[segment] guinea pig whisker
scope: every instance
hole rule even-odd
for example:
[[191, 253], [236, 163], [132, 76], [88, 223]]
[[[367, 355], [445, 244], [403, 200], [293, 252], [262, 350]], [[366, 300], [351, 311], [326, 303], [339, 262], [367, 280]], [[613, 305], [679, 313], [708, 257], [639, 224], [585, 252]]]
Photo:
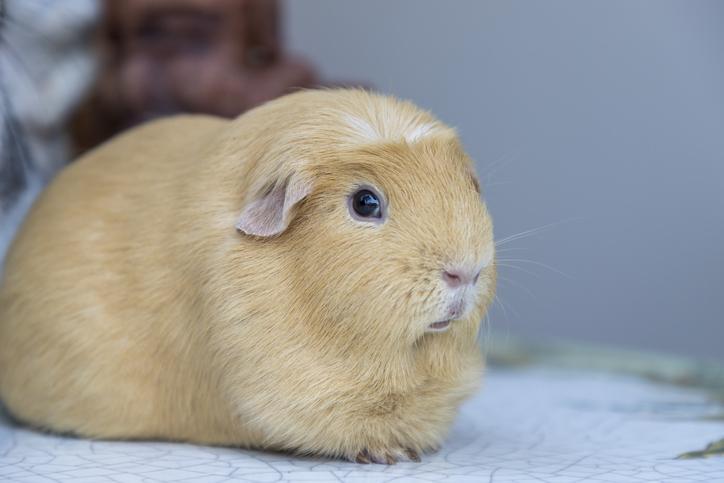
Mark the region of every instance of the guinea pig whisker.
[[508, 315], [506, 306], [503, 303], [497, 293], [494, 297], [494, 302], [498, 304], [500, 307], [503, 313], [504, 318], [508, 320]]
[[491, 186], [495, 186], [497, 184], [505, 184], [500, 182], [490, 183], [495, 177], [498, 172], [518, 157], [519, 153], [510, 153], [508, 154], [504, 154], [491, 163], [487, 168], [481, 177], [484, 180], [483, 185], [483, 191], [487, 191]]
[[508, 316], [507, 311], [510, 310], [513, 314], [513, 315], [519, 319], [520, 315], [512, 306], [504, 304], [501, 298], [497, 293], [494, 297], [494, 301], [498, 303], [502, 310], [505, 318], [508, 319]]
[[498, 260], [502, 262], [519, 263], [526, 263], [545, 268], [551, 271], [559, 274], [567, 278], [572, 280], [573, 278], [572, 276], [553, 267], [544, 263], [526, 259], [509, 259], [503, 258]]
[[528, 294], [533, 298], [535, 299], [537, 298], [533, 292], [528, 288], [523, 285], [516, 282], [506, 277], [498, 275], [498, 280], [508, 283], [524, 291]]
[[537, 273], [515, 265], [503, 263], [496, 261], [496, 266], [499, 267], [503, 267], [515, 269], [528, 274], [537, 278], [540, 278], [540, 275]]
[[511, 235], [508, 236], [495, 241], [496, 248], [520, 239], [527, 238], [545, 231], [557, 226], [574, 221], [580, 221], [581, 218], [572, 218], [550, 223]]
[[483, 176], [488, 177], [492, 177], [500, 168], [504, 167], [508, 164], [514, 159], [515, 159], [513, 153], [505, 154], [498, 157], [498, 158], [488, 165], [487, 170], [483, 174]]
[[526, 247], [505, 247], [503, 248], [496, 248], [496, 254], [502, 253], [506, 253], [512, 251], [527, 251], [530, 249]]
[[490, 339], [492, 332], [491, 324], [490, 319], [490, 312], [488, 311], [483, 318], [483, 322], [479, 328], [477, 336], [477, 340], [482, 347], [484, 347]]
[[498, 247], [520, 239], [527, 238], [543, 231], [549, 227], [545, 226], [532, 229], [523, 231], [495, 241], [495, 246]]

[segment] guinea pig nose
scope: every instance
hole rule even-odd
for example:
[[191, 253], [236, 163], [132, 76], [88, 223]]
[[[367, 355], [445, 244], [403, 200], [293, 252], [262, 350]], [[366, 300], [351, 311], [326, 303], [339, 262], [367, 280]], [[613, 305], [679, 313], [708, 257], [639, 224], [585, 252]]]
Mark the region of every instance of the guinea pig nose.
[[444, 269], [442, 275], [443, 280], [452, 288], [455, 288], [467, 284], [475, 284], [479, 278], [480, 270], [475, 271], [458, 268], [451, 268], [447, 269]]

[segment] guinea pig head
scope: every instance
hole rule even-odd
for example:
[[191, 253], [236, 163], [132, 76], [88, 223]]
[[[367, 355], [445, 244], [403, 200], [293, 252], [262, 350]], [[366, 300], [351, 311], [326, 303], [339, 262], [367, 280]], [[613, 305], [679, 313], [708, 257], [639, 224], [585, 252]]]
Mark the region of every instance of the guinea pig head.
[[330, 129], [322, 136], [307, 135], [304, 152], [286, 149], [282, 155], [291, 156], [267, 179], [258, 180], [258, 194], [246, 204], [236, 226], [240, 232], [272, 246], [285, 262], [282, 276], [285, 290], [292, 294], [296, 321], [326, 339], [370, 347], [401, 343], [413, 345], [422, 339], [445, 338], [473, 338], [496, 287], [492, 223], [481, 197], [479, 185], [471, 161], [464, 152], [454, 131], [435, 121], [420, 127], [408, 122], [406, 134], [356, 137]]

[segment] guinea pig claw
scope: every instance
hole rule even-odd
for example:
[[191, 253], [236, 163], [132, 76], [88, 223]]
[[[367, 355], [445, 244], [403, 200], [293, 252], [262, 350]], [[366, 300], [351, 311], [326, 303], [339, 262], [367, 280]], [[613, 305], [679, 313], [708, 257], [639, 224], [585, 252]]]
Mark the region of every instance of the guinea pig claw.
[[375, 464], [390, 465], [395, 464], [402, 454], [394, 455], [391, 452], [385, 451], [378, 452], [366, 450], [362, 450], [355, 458], [356, 463], [364, 464], [375, 463]]
[[396, 448], [398, 449], [389, 450], [375, 451], [366, 449], [359, 452], [354, 459], [355, 462], [361, 464], [370, 464], [370, 463], [386, 465], [392, 465], [400, 461], [408, 460], [417, 463], [421, 462], [421, 459], [417, 451], [409, 448]]
[[376, 464], [394, 464], [395, 460], [389, 455], [380, 455], [372, 453], [370, 456], [371, 461]]
[[419, 455], [415, 450], [411, 449], [407, 448], [409, 449], [405, 449], [405, 453], [407, 457], [408, 457], [410, 461], [418, 463], [422, 461]]
[[361, 464], [368, 464], [371, 462], [370, 459], [369, 454], [367, 450], [363, 450], [356, 456], [355, 461], [356, 463]]

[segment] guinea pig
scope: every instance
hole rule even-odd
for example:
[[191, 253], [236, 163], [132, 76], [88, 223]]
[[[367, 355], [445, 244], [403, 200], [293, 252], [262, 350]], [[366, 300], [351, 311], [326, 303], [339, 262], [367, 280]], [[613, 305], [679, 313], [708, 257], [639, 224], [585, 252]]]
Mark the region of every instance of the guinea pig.
[[495, 288], [495, 258], [492, 225], [471, 163], [453, 129], [408, 102], [359, 90], [309, 90], [282, 97], [231, 120], [202, 116], [180, 116], [152, 122], [118, 136], [65, 168], [35, 203], [10, 251], [0, 291], [0, 398], [18, 420], [40, 428], [94, 439], [158, 439], [282, 451], [388, 464], [439, 449], [460, 404], [478, 388], [484, 366], [477, 333]]

